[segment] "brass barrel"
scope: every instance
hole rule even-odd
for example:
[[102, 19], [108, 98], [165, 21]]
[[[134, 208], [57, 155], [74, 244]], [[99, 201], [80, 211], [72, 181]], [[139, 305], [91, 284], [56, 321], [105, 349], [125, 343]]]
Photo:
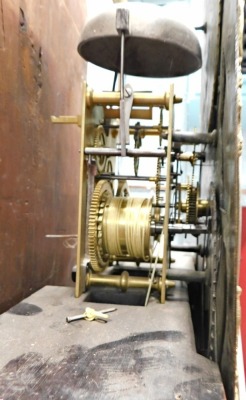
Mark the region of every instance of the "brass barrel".
[[[152, 120], [152, 108], [138, 108], [136, 109], [131, 109], [130, 118], [133, 119], [143, 119]], [[104, 118], [107, 119], [115, 119], [120, 118], [120, 109], [118, 108], [110, 108], [104, 107]]]
[[[160, 94], [156, 94], [148, 92], [134, 92], [133, 97], [133, 106], [150, 107], [165, 107], [167, 110], [169, 107], [169, 93]], [[87, 107], [91, 107], [95, 105], [100, 105], [104, 106], [109, 105], [113, 106], [114, 105], [119, 105], [120, 99], [120, 92], [95, 92], [91, 90], [87, 91], [86, 101]], [[174, 103], [182, 103], [182, 98], [174, 96]]]
[[[130, 276], [127, 271], [123, 271], [121, 275], [101, 275], [88, 272], [86, 276], [86, 287], [88, 288], [94, 285], [101, 286], [107, 286], [120, 288], [123, 291], [127, 291], [128, 288], [143, 288], [147, 289], [149, 287], [150, 279], [151, 278], [145, 277]], [[161, 291], [162, 281], [162, 277], [158, 277], [153, 279], [152, 285], [152, 289], [156, 290]], [[174, 287], [175, 283], [169, 280], [166, 280], [166, 287]]]

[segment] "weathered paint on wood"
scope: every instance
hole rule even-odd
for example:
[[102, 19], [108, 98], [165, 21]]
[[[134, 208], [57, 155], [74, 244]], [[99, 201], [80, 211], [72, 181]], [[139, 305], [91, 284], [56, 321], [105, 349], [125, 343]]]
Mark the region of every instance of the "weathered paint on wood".
[[240, 91], [241, 79], [241, 52], [242, 38], [240, 34], [240, 8], [243, 2], [239, 0], [217, 0], [212, 3], [208, 0], [205, 2], [207, 13], [206, 17], [207, 27], [206, 42], [203, 58], [204, 62], [203, 77], [202, 109], [202, 129], [206, 131], [217, 130], [217, 141], [216, 146], [207, 148], [205, 165], [202, 175], [202, 191], [209, 196], [209, 183], [213, 180], [215, 189], [215, 203], [213, 207], [213, 224], [216, 228], [211, 236], [211, 251], [209, 263], [212, 271], [216, 270], [212, 279], [215, 283], [211, 283], [212, 289], [208, 296], [216, 298], [209, 304], [213, 303], [214, 327], [216, 344], [216, 360], [220, 367], [227, 397], [232, 400], [236, 397], [237, 386], [236, 379], [236, 356], [238, 323], [237, 318], [237, 292], [240, 252], [240, 212], [239, 189], [239, 162], [241, 150], [241, 95]]

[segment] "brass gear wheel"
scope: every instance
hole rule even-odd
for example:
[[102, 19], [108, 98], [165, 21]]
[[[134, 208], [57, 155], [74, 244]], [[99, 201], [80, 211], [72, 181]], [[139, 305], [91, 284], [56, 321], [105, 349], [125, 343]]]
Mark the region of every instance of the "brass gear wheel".
[[109, 264], [109, 255], [103, 253], [102, 246], [102, 235], [101, 226], [103, 217], [104, 207], [107, 200], [113, 197], [113, 192], [112, 187], [109, 182], [105, 180], [102, 180], [97, 183], [93, 194], [91, 203], [89, 216], [88, 237], [89, 253], [91, 265], [92, 269], [96, 272], [102, 272]]
[[[102, 125], [99, 125], [96, 129], [96, 133], [94, 141], [94, 147], [97, 148], [105, 147], [105, 133], [104, 129]], [[98, 171], [98, 172], [102, 173], [101, 172], [105, 171], [107, 161], [107, 157], [102, 155], [98, 156], [96, 156], [96, 163]]]

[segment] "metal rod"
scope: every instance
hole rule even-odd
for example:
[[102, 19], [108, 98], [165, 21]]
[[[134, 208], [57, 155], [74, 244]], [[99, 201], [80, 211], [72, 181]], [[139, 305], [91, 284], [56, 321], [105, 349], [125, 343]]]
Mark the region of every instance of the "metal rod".
[[[125, 155], [129, 157], [157, 157], [166, 158], [167, 154], [165, 150], [161, 149], [157, 149], [153, 151], [138, 149], [126, 149]], [[100, 147], [86, 147], [84, 151], [84, 155], [90, 155], [117, 156], [121, 156], [122, 154], [121, 149], [114, 148]], [[181, 160], [187, 162], [192, 162], [193, 158], [204, 160], [206, 154], [203, 152], [193, 154], [187, 153], [176, 154], [171, 152], [172, 161], [176, 160]]]
[[73, 116], [69, 115], [71, 116], [51, 116], [51, 122], [55, 124], [78, 124], [76, 125], [81, 126], [81, 116]]
[[76, 238], [79, 236], [76, 234], [48, 234], [44, 236], [47, 238]]
[[[137, 128], [141, 131], [141, 130], [145, 131], [146, 130], [150, 132], [152, 134], [160, 134], [160, 129], [163, 130], [165, 130], [169, 127], [165, 126], [160, 127], [155, 126], [153, 127], [145, 125], [141, 125]], [[119, 128], [119, 125], [117, 124], [106, 124], [108, 123], [102, 125], [106, 129], [115, 129]], [[130, 134], [134, 134], [136, 130], [136, 126], [135, 125], [131, 125], [129, 126], [130, 132]], [[145, 109], [139, 108], [140, 109], [135, 109], [136, 111], [140, 110], [145, 111], [149, 111], [149, 109]], [[120, 109], [114, 109], [117, 111]], [[150, 110], [152, 110], [151, 108]]]
[[85, 318], [85, 314], [83, 313], [84, 314], [75, 315], [70, 317], [66, 317], [66, 322], [68, 323], [83, 319]]
[[200, 225], [182, 224], [173, 224], [175, 225], [169, 224], [169, 233], [173, 234], [176, 233], [178, 234], [189, 233], [193, 235], [197, 235], [205, 233], [208, 233], [208, 228], [207, 226], [202, 224]]
[[188, 252], [192, 252], [200, 254], [202, 252], [202, 248], [199, 244], [199, 246], [187, 246], [175, 245], [171, 245], [171, 250], [174, 251]]
[[166, 275], [168, 279], [181, 281], [190, 282], [204, 282], [206, 279], [206, 273], [203, 271], [197, 271], [188, 269], [176, 268], [170, 268], [172, 269], [167, 269], [167, 271]]
[[[195, 133], [192, 131], [173, 131], [173, 142], [178, 142], [186, 144], [214, 144], [216, 140], [216, 136], [217, 134], [216, 130], [211, 131], [213, 132], [207, 133]], [[144, 135], [160, 135], [160, 131], [159, 127], [140, 126], [138, 130], [143, 131]], [[160, 129], [162, 130], [161, 135], [163, 139], [168, 139], [167, 127], [164, 126]], [[113, 125], [107, 124], [103, 126], [108, 129], [115, 128], [115, 129], [119, 128], [119, 125]], [[130, 134], [134, 134], [136, 127], [134, 126], [130, 126]], [[113, 110], [116, 111], [118, 110]]]
[[197, 160], [205, 161], [206, 155], [205, 157], [205, 152], [195, 152], [193, 153], [189, 152], [185, 152], [183, 153], [178, 153], [174, 155], [174, 158], [181, 161], [191, 162], [192, 164]]
[[[137, 149], [126, 149], [126, 155], [130, 157], [166, 157], [166, 151], [164, 150], [158, 150], [152, 151]], [[120, 149], [110, 148], [104, 148], [86, 147], [84, 150], [84, 154], [87, 155], [96, 155], [115, 156], [121, 156], [121, 151]]]
[[126, 146], [127, 142], [126, 137], [126, 126], [125, 121], [126, 123], [125, 116], [125, 101], [123, 97], [120, 101], [120, 155], [122, 156], [126, 156]]
[[[143, 181], [149, 181], [154, 182], [156, 181], [156, 177], [145, 176], [141, 176], [119, 175], [105, 174], [101, 174], [94, 177], [98, 180], [100, 179], [104, 179], [113, 180], [117, 179], [118, 180], [126, 180]], [[165, 181], [166, 179], [166, 177], [160, 177], [159, 180], [161, 181]], [[155, 206], [154, 204], [153, 206]]]
[[[178, 234], [189, 233], [196, 235], [198, 234], [207, 233], [209, 228], [205, 225], [201, 225], [179, 224], [169, 224], [169, 232], [173, 234], [176, 233]], [[176, 251], [200, 252], [198, 250], [199, 246], [171, 246], [171, 250]], [[162, 230], [162, 226], [164, 226], [160, 223], [156, 223], [152, 225], [151, 226], [151, 235], [153, 235], [160, 234]], [[65, 235], [57, 235], [53, 234], [55, 235], [46, 235], [46, 237], [53, 238], [58, 238], [71, 237], [75, 238], [79, 236], [77, 234]]]
[[123, 100], [124, 98], [124, 56], [125, 38], [125, 34], [123, 30], [121, 32], [121, 57], [120, 74], [120, 99]]
[[[179, 142], [187, 144], [214, 144], [214, 143], [216, 139], [216, 130], [215, 130], [210, 133], [201, 133], [187, 132], [189, 131], [183, 132], [177, 132], [177, 131], [173, 133], [173, 141], [175, 142]], [[161, 135], [162, 138], [167, 139], [168, 135], [168, 133], [166, 132], [162, 132]]]
[[[184, 234], [189, 233], [193, 235], [198, 235], [209, 232], [208, 231], [208, 227], [206, 225], [200, 224], [202, 225], [181, 224], [169, 224], [168, 226], [168, 230], [170, 234]], [[151, 226], [151, 234], [152, 236], [156, 235], [161, 234], [163, 227], [162, 223], [156, 223], [152, 225]]]
[[121, 32], [121, 55], [120, 76], [120, 136], [121, 156], [126, 156], [126, 137], [125, 110], [124, 89], [124, 52], [125, 38], [125, 34], [123, 30]]

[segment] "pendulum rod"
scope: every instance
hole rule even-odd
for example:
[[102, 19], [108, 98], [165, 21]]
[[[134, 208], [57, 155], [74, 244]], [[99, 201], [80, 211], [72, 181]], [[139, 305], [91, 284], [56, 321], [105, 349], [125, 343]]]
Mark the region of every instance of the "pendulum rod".
[[129, 31], [129, 10], [122, 8], [116, 9], [116, 29], [121, 38], [121, 49], [120, 72], [120, 138], [121, 152], [121, 156], [126, 156], [126, 144], [128, 144], [129, 138], [129, 127], [127, 130], [126, 123], [126, 109], [124, 89], [124, 69], [125, 47], [125, 36]]

